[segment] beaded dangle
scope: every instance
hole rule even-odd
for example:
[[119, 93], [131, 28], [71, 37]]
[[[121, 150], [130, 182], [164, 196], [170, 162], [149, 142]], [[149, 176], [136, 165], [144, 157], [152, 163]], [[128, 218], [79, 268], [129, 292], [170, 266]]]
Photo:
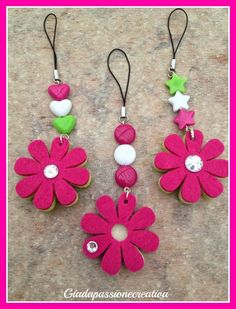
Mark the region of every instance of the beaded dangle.
[[[211, 198], [215, 198], [221, 194], [224, 189], [222, 184], [216, 177], [224, 178], [228, 176], [228, 161], [223, 159], [218, 159], [218, 156], [222, 154], [224, 150], [224, 145], [219, 139], [212, 139], [203, 146], [203, 132], [192, 127], [195, 123], [194, 116], [195, 112], [189, 109], [189, 104], [190, 96], [185, 94], [186, 90], [185, 85], [188, 79], [176, 74], [176, 55], [177, 51], [186, 31], [188, 23], [188, 15], [183, 9], [177, 8], [170, 13], [167, 24], [173, 53], [173, 58], [168, 73], [169, 80], [165, 82], [171, 96], [168, 100], [173, 109], [173, 112], [177, 113], [173, 120], [179, 129], [186, 132], [184, 139], [176, 134], [172, 134], [166, 137], [164, 141], [165, 151], [156, 154], [154, 160], [154, 167], [163, 174], [159, 180], [159, 184], [162, 190], [168, 193], [178, 190], [180, 200], [185, 203], [190, 204], [198, 202], [202, 195], [207, 196]], [[186, 21], [184, 31], [175, 49], [170, 26], [170, 22], [172, 14], [177, 11], [184, 13]]]
[[[84, 149], [80, 147], [69, 149], [70, 145], [69, 140], [69, 135], [74, 128], [76, 123], [76, 118], [70, 114], [72, 104], [69, 98], [70, 88], [67, 84], [62, 82], [59, 76], [57, 65], [57, 57], [55, 49], [55, 41], [57, 25], [57, 18], [55, 14], [51, 13], [46, 16], [44, 23], [44, 29], [53, 52], [54, 60], [54, 83], [48, 87], [48, 93], [54, 100], [49, 104], [49, 108], [56, 117], [52, 123], [60, 135], [53, 140], [49, 151], [46, 145], [42, 140], [38, 139], [31, 142], [28, 147], [28, 151], [32, 158], [22, 157], [17, 160], [14, 167], [16, 173], [24, 178], [16, 184], [16, 191], [19, 196], [24, 199], [33, 198], [33, 203], [39, 210], [48, 211], [52, 210], [57, 202], [63, 206], [67, 207], [75, 204], [78, 199], [78, 195], [77, 188], [86, 188], [89, 184], [91, 179], [90, 172], [84, 166], [87, 161], [87, 155]], [[53, 40], [50, 39], [46, 28], [46, 24], [49, 17], [54, 18], [54, 31]]]
[[[85, 232], [93, 235], [85, 240], [83, 247], [84, 254], [89, 258], [93, 259], [102, 256], [101, 263], [102, 270], [111, 275], [115, 275], [120, 271], [122, 260], [127, 269], [133, 272], [139, 271], [144, 265], [144, 259], [139, 249], [145, 252], [152, 252], [157, 250], [159, 242], [158, 236], [147, 229], [155, 222], [155, 215], [152, 209], [148, 207], [142, 207], [135, 211], [136, 205], [136, 199], [135, 195], [131, 193], [131, 189], [135, 184], [137, 180], [137, 173], [131, 165], [135, 160], [136, 154], [134, 147], [130, 145], [134, 142], [136, 136], [136, 132], [132, 125], [128, 124], [128, 120], [126, 108], [126, 100], [130, 78], [130, 62], [125, 52], [120, 49], [115, 49], [110, 52], [107, 61], [108, 69], [119, 87], [123, 102], [121, 109], [120, 124], [115, 128], [114, 137], [119, 145], [114, 152], [114, 159], [119, 166], [115, 174], [116, 183], [125, 191], [120, 196], [118, 200], [117, 207], [113, 198], [108, 195], [101, 196], [96, 202], [96, 209], [98, 214], [92, 213], [88, 213], [84, 215], [81, 221], [81, 227]], [[128, 76], [126, 90], [124, 94], [120, 84], [110, 68], [110, 57], [114, 52], [119, 53], [125, 57], [128, 65]]]

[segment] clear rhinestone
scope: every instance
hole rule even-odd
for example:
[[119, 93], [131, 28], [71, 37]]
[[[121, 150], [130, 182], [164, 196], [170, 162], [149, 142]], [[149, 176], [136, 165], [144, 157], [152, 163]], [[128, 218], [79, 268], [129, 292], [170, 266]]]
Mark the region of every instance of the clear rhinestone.
[[198, 172], [202, 169], [203, 165], [203, 161], [202, 160], [199, 156], [195, 155], [190, 155], [192, 156], [188, 156], [185, 161], [185, 166], [189, 171], [194, 172]]
[[94, 241], [89, 241], [87, 244], [87, 251], [89, 251], [91, 253], [95, 253], [98, 249], [98, 244]]
[[45, 177], [50, 179], [54, 178], [58, 175], [59, 171], [58, 167], [56, 165], [52, 164], [48, 165], [44, 168], [44, 173]]

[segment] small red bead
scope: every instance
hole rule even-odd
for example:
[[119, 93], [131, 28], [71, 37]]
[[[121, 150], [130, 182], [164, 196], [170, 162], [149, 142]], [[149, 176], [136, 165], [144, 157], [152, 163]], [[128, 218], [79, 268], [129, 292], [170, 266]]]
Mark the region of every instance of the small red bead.
[[114, 132], [114, 136], [116, 140], [119, 144], [130, 144], [134, 141], [136, 136], [136, 132], [134, 128], [129, 124], [119, 124], [121, 125], [117, 126]]
[[132, 187], [137, 181], [137, 173], [135, 169], [131, 166], [120, 166], [117, 170], [115, 174], [115, 179], [117, 184], [122, 187]]

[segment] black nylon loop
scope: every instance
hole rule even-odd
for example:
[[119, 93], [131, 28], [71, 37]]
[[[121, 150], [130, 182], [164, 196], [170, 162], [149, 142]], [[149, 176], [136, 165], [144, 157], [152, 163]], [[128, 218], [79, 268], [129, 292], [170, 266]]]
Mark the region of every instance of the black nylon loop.
[[[57, 31], [57, 17], [54, 13], [50, 13], [45, 17], [43, 25], [45, 33], [51, 47], [53, 52], [54, 64], [54, 69], [57, 70], [57, 57], [55, 49], [56, 29]], [[52, 41], [50, 38], [47, 29], [47, 21], [50, 16], [54, 17], [55, 21], [53, 33], [53, 36]]]
[[[117, 48], [114, 48], [109, 54], [107, 58], [107, 63], [108, 69], [111, 74], [116, 82], [119, 88], [123, 102], [123, 103], [124, 108], [126, 105], [126, 100], [129, 86], [130, 80], [131, 67], [130, 64], [127, 54], [121, 49]], [[126, 87], [125, 92], [124, 94], [121, 86], [119, 82], [112, 71], [110, 67], [110, 59], [111, 55], [115, 52], [120, 52], [125, 56], [128, 66], [128, 74]]]
[[[176, 57], [176, 54], [180, 45], [181, 42], [185, 34], [188, 24], [188, 16], [185, 10], [181, 8], [175, 8], [169, 15], [167, 25], [170, 39], [172, 48], [173, 55], [173, 59], [177, 58]], [[184, 13], [185, 17], [185, 26], [182, 34], [180, 38], [176, 47], [175, 49], [173, 39], [170, 27], [170, 22], [172, 14], [177, 11], [180, 11]]]

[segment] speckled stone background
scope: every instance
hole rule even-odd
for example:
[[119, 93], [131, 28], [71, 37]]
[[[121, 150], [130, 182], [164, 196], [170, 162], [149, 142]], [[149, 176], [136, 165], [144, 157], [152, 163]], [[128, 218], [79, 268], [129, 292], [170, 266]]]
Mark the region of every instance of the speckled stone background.
[[[14, 186], [19, 178], [13, 173], [13, 164], [17, 157], [27, 154], [28, 143], [33, 139], [42, 138], [49, 144], [56, 133], [51, 126], [52, 115], [48, 109], [50, 98], [47, 93], [47, 88], [51, 81], [53, 65], [52, 53], [42, 28], [43, 19], [51, 9], [11, 8], [9, 12], [9, 99], [8, 103], [9, 115], [9, 263], [9, 301], [64, 301], [64, 289], [71, 288], [81, 291], [150, 291], [154, 290], [169, 291], [168, 301], [227, 301], [228, 287], [227, 249], [228, 209], [227, 180], [223, 180], [226, 190], [217, 200], [204, 200], [193, 206], [182, 205], [175, 194], [167, 195], [158, 189], [159, 175], [152, 171], [153, 156], [160, 148], [160, 144], [168, 133], [179, 132], [172, 122], [173, 114], [167, 102], [169, 95], [164, 85], [171, 56], [171, 51], [166, 24], [170, 8], [141, 9], [123, 8], [104, 8], [82, 9], [68, 8], [52, 9], [58, 16], [58, 27], [57, 46], [59, 67], [63, 81], [68, 82], [72, 90], [73, 113], [78, 117], [77, 129], [71, 135], [71, 144], [81, 145], [87, 149], [93, 182], [89, 189], [81, 191], [79, 204], [69, 209], [59, 206], [51, 213], [43, 213], [36, 210], [29, 201], [25, 201], [16, 196]], [[152, 228], [160, 237], [161, 241], [157, 254], [145, 254], [145, 268], [137, 273], [130, 273], [123, 267], [117, 277], [110, 277], [101, 271], [99, 259], [88, 261], [81, 252], [81, 246], [86, 236], [79, 228], [80, 217], [86, 212], [94, 210], [95, 200], [102, 194], [111, 194], [116, 200], [121, 191], [114, 182], [113, 174], [116, 168], [113, 158], [113, 150], [116, 145], [112, 135], [118, 119], [121, 101], [117, 87], [108, 72], [106, 65], [106, 58], [111, 49], [116, 47], [123, 48], [128, 54], [132, 67], [131, 83], [128, 98], [129, 115], [138, 135], [134, 145], [137, 152], [135, 167], [139, 174], [139, 180], [134, 190], [140, 206], [144, 204], [150, 205], [157, 214], [157, 222]], [[196, 112], [197, 127], [205, 132], [205, 140], [217, 137], [225, 143], [226, 151], [222, 157], [227, 158], [228, 127], [227, 78], [228, 13], [226, 8], [188, 8], [189, 28], [177, 57], [177, 71], [188, 78], [187, 92], [191, 97], [191, 106]], [[121, 57], [115, 55], [112, 66], [123, 80], [125, 67]], [[176, 34], [181, 34], [182, 16], [178, 15], [175, 24]]]

